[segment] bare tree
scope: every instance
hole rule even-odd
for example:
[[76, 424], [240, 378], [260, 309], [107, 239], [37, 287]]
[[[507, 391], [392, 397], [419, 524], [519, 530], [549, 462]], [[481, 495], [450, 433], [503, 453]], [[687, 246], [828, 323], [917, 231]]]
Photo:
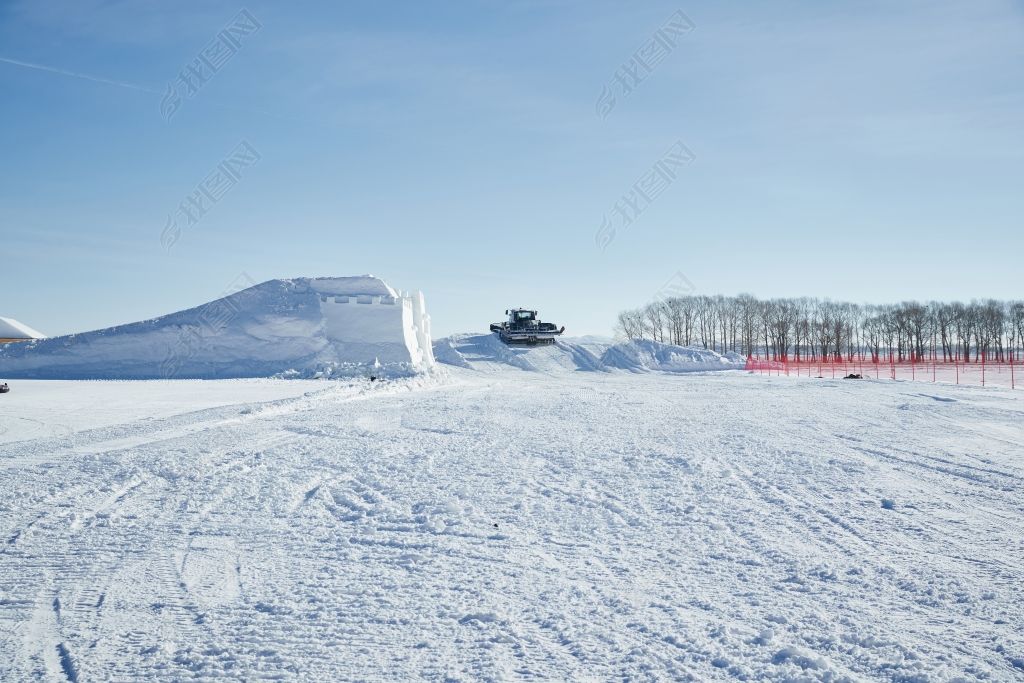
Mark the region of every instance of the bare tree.
[[869, 355], [875, 361], [918, 361], [930, 358], [946, 361], [976, 361], [985, 358], [995, 361], [1018, 360], [1024, 350], [1024, 302], [974, 301], [968, 304], [906, 301], [896, 304], [862, 306], [857, 304], [809, 298], [760, 300], [746, 293], [734, 297], [705, 295], [674, 297], [618, 314], [616, 330], [629, 339], [646, 339], [680, 345], [698, 345], [723, 352], [734, 351], [781, 360], [814, 358], [841, 361]]

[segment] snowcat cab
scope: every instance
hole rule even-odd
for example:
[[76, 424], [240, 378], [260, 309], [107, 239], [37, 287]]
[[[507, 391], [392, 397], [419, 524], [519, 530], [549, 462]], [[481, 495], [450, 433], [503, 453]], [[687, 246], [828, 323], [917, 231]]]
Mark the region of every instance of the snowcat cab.
[[553, 344], [556, 337], [564, 332], [565, 327], [558, 328], [555, 324], [541, 322], [537, 316], [537, 311], [527, 309], [518, 308], [506, 310], [507, 322], [490, 324], [490, 330], [498, 334], [500, 339], [507, 345], [540, 345]]

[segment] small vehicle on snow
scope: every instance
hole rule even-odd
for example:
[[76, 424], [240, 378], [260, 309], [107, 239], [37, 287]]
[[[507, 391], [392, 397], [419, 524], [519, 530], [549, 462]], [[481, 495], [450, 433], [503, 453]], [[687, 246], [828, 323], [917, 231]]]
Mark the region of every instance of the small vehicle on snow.
[[519, 308], [506, 310], [507, 321], [490, 325], [490, 330], [498, 334], [501, 341], [508, 345], [542, 345], [553, 344], [556, 337], [564, 333], [565, 327], [558, 328], [555, 324], [542, 322], [537, 316], [537, 311]]
[[7, 383], [2, 383], [4, 384], [0, 384], [0, 394], [7, 393], [11, 390]]

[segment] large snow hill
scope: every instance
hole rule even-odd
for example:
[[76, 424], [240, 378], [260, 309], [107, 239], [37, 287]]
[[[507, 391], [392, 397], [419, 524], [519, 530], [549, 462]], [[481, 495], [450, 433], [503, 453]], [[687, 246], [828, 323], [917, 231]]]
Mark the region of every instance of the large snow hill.
[[0, 376], [7, 378], [78, 379], [231, 378], [280, 375], [304, 377], [377, 375], [406, 377], [433, 366], [429, 322], [422, 293], [400, 293], [373, 275], [349, 277], [282, 279], [268, 281], [197, 307], [150, 320], [89, 332], [0, 347]]

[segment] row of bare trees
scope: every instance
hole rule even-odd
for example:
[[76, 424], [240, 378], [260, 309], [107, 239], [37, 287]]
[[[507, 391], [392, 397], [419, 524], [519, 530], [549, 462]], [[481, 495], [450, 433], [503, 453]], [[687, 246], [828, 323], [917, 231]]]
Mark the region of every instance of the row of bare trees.
[[863, 305], [810, 298], [759, 299], [745, 293], [737, 296], [675, 296], [618, 314], [617, 332], [629, 339], [645, 339], [680, 345], [699, 345], [722, 352], [731, 351], [775, 360], [828, 359], [840, 361], [861, 357], [877, 361], [906, 360], [978, 361], [984, 357], [991, 361], [1020, 360], [1024, 342], [1024, 302], [988, 300], [959, 303], [909, 301], [896, 304]]

